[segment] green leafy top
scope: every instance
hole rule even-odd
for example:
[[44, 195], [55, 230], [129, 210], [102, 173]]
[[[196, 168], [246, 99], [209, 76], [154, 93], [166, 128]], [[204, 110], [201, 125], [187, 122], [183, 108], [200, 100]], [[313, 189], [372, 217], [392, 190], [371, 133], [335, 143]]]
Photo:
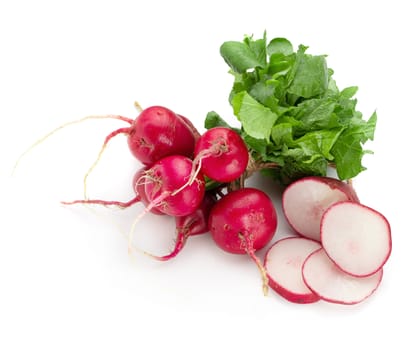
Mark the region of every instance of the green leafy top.
[[[233, 112], [241, 124], [240, 132], [247, 144], [254, 160], [260, 164], [277, 165], [269, 174], [286, 183], [303, 176], [312, 175], [326, 175], [328, 165], [335, 166], [339, 178], [343, 180], [352, 178], [365, 169], [362, 164], [362, 156], [368, 152], [361, 146], [368, 140], [373, 140], [377, 117], [375, 112], [366, 122], [356, 107], [357, 101], [354, 97], [358, 87], [349, 87], [340, 91], [332, 77], [334, 71], [327, 67], [326, 57], [322, 55], [311, 55], [306, 53], [308, 47], [300, 45], [295, 52], [291, 43], [286, 38], [276, 38], [267, 43], [265, 32], [263, 38], [255, 40], [247, 35], [242, 42], [230, 41], [223, 43], [220, 49], [221, 55], [230, 68], [234, 81], [229, 100], [233, 108]], [[210, 112], [207, 117], [205, 127], [209, 128], [219, 125], [228, 125], [216, 112]]]

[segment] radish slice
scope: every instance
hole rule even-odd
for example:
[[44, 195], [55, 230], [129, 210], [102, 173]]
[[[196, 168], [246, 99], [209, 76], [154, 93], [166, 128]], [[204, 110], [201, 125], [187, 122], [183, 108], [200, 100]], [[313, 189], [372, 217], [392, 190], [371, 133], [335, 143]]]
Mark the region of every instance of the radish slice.
[[359, 203], [349, 202], [341, 202], [333, 205], [326, 211], [322, 219], [321, 226], [321, 242], [330, 259], [334, 261], [340, 269], [352, 275], [361, 277], [372, 275], [381, 269], [390, 256], [392, 246], [390, 225], [385, 217], [375, 210]]
[[321, 218], [326, 209], [336, 202], [343, 201], [359, 201], [355, 192], [351, 186], [346, 183], [334, 178], [315, 176], [309, 176], [296, 181], [289, 185], [285, 190], [282, 199], [282, 204], [285, 217], [291, 227], [299, 234], [305, 237], [320, 241], [320, 226]]
[[303, 279], [308, 288], [310, 289], [322, 299], [329, 302], [341, 304], [356, 304], [361, 302], [370, 296], [377, 288], [382, 280], [383, 270], [381, 269], [374, 274], [367, 277], [356, 277], [348, 274], [339, 269], [329, 258], [322, 247], [308, 256], [303, 265], [302, 270]]
[[291, 302], [298, 303], [312, 303], [320, 300], [320, 297], [312, 292], [304, 283], [301, 272], [303, 263], [309, 254], [321, 247], [318, 242], [301, 237], [288, 237], [279, 240], [270, 247], [266, 254], [264, 264], [266, 269], [270, 287], [280, 295]]

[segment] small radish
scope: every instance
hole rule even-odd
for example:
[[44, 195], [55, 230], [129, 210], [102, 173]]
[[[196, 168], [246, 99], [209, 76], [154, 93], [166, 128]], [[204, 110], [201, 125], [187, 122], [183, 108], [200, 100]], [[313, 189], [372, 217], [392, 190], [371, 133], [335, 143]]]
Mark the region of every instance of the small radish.
[[162, 158], [171, 155], [181, 155], [192, 158], [195, 145], [195, 137], [191, 128], [185, 121], [185, 117], [182, 118], [169, 109], [161, 106], [152, 106], [143, 110], [133, 122], [132, 126], [126, 131], [128, 135], [127, 141], [132, 154], [145, 165], [151, 165]]
[[361, 302], [370, 296], [378, 287], [382, 279], [383, 273], [382, 269], [367, 277], [356, 277], [348, 274], [339, 269], [333, 261], [328, 256], [322, 247], [309, 255], [305, 261], [302, 268], [302, 274], [304, 282], [310, 289], [322, 299], [333, 303], [346, 304], [356, 304]]
[[186, 184], [192, 169], [192, 160], [184, 156], [178, 155], [173, 155], [162, 158], [158, 161], [147, 170], [143, 176], [146, 181], [144, 183], [144, 192], [146, 197], [149, 202], [148, 209], [157, 208], [163, 213], [173, 216], [183, 216], [191, 214], [199, 207], [204, 197], [205, 191], [205, 184], [203, 175], [199, 172], [192, 184]]
[[178, 155], [173, 155], [162, 158], [145, 171], [143, 175], [135, 182], [141, 186], [144, 182], [144, 193], [146, 200], [149, 204], [137, 217], [131, 227], [128, 237], [128, 250], [130, 255], [132, 251], [132, 242], [134, 233], [134, 229], [137, 223], [142, 217], [153, 209], [156, 209], [165, 214], [172, 216], [184, 216], [189, 215], [196, 211], [201, 204], [205, 195], [205, 184], [204, 177], [200, 172], [196, 177], [192, 183], [187, 182], [192, 170], [192, 160], [184, 156]]
[[322, 247], [318, 242], [302, 237], [286, 237], [275, 242], [269, 249], [266, 254], [264, 264], [266, 269], [270, 287], [286, 299], [295, 303], [312, 303], [317, 301], [321, 298], [309, 289], [305, 284], [302, 278], [302, 267], [303, 263], [309, 254]]
[[313, 176], [309, 176], [298, 180], [289, 185], [285, 190], [282, 197], [282, 204], [285, 217], [290, 226], [299, 234], [308, 238], [320, 241], [320, 226], [321, 218], [326, 209], [334, 203], [341, 201], [359, 201], [354, 189], [348, 184], [337, 179], [329, 177]]
[[327, 254], [334, 263], [341, 269], [349, 274], [356, 276], [366, 276], [374, 274], [381, 269], [390, 256], [392, 245], [390, 224], [382, 214], [375, 210], [359, 203], [351, 202], [339, 202], [331, 206], [324, 214], [321, 221], [321, 242]]
[[184, 216], [179, 216], [175, 217], [176, 231], [176, 241], [173, 250], [168, 254], [164, 256], [157, 256], [147, 253], [147, 254], [156, 259], [162, 261], [167, 261], [177, 256], [184, 247], [189, 237], [192, 236], [206, 233], [209, 231], [208, 222], [209, 213], [211, 209], [216, 202], [216, 198], [211, 192], [207, 192], [199, 208], [191, 214]]
[[277, 217], [275, 208], [271, 200], [265, 193], [258, 189], [252, 188], [243, 188], [228, 193], [215, 204], [210, 213], [209, 220], [210, 231], [214, 240], [219, 247], [227, 252], [235, 254], [248, 254], [256, 264], [260, 271], [263, 281], [263, 289], [265, 295], [268, 291], [268, 281], [265, 269], [261, 262], [254, 253], [268, 244], [274, 235], [277, 227]]
[[248, 150], [246, 144], [238, 133], [226, 127], [215, 127], [206, 131], [198, 140], [195, 147], [194, 156], [194, 162], [203, 173], [205, 175], [211, 179], [220, 182], [230, 182], [239, 178], [245, 172], [249, 159]]

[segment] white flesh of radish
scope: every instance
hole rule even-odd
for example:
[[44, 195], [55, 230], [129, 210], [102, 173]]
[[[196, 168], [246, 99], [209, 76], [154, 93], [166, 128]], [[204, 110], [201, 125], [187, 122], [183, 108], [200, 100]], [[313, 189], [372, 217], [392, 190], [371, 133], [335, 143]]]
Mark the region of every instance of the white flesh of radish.
[[270, 247], [266, 254], [265, 261], [265, 265], [267, 272], [270, 287], [283, 297], [290, 301], [298, 303], [311, 303], [319, 300], [319, 297], [312, 292], [304, 283], [302, 277], [302, 267], [303, 263], [309, 254], [321, 247], [320, 243], [301, 237], [288, 237], [279, 240]]
[[334, 189], [320, 179], [310, 177], [298, 181], [289, 186], [285, 191], [283, 197], [283, 208], [286, 219], [295, 231], [304, 236], [311, 239], [320, 240], [320, 224], [321, 218], [326, 209], [334, 203], [341, 201], [349, 200], [349, 196], [340, 189]]
[[372, 274], [381, 269], [389, 257], [391, 250], [391, 235], [389, 223], [384, 216], [373, 209], [358, 203], [352, 202], [342, 202], [333, 205], [326, 211], [322, 219], [321, 226], [321, 241], [324, 248], [329, 257], [336, 263], [339, 268], [348, 273], [357, 276], [367, 276]]
[[323, 300], [335, 303], [344, 304], [356, 304], [366, 299], [376, 290], [380, 283], [383, 275], [383, 270], [381, 269], [371, 276], [365, 277], [356, 277], [348, 274], [339, 269], [329, 258], [322, 247], [308, 256], [303, 265], [302, 271], [303, 279], [306, 285]]

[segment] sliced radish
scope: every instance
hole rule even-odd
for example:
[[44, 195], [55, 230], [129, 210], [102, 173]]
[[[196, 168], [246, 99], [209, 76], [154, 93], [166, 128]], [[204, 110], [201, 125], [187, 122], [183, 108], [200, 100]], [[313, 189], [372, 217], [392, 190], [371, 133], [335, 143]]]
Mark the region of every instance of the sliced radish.
[[361, 302], [370, 296], [377, 288], [382, 280], [383, 270], [381, 269], [374, 274], [367, 277], [356, 277], [348, 274], [339, 269], [335, 264], [328, 256], [322, 247], [309, 255], [303, 264], [302, 271], [303, 280], [306, 285], [310, 289], [322, 299], [333, 303], [344, 304], [356, 304]]
[[300, 179], [294, 182], [287, 187], [283, 193], [282, 202], [283, 209], [286, 219], [290, 225], [298, 234], [311, 239], [320, 240], [320, 224], [321, 218], [326, 209], [334, 203], [342, 201], [359, 201], [355, 192], [351, 186], [346, 183], [334, 178], [329, 177], [311, 176]]
[[300, 303], [312, 303], [317, 301], [321, 298], [312, 292], [305, 284], [302, 278], [302, 267], [303, 263], [309, 254], [321, 247], [318, 242], [302, 237], [288, 237], [279, 240], [270, 247], [266, 254], [264, 264], [266, 269], [270, 287], [280, 295], [291, 302]]
[[330, 259], [334, 261], [340, 269], [355, 276], [369, 276], [381, 269], [390, 256], [392, 244], [391, 241], [391, 231], [389, 223], [385, 217], [375, 210], [359, 203], [351, 202], [341, 202], [333, 205], [326, 211], [322, 218], [321, 225], [321, 242]]

